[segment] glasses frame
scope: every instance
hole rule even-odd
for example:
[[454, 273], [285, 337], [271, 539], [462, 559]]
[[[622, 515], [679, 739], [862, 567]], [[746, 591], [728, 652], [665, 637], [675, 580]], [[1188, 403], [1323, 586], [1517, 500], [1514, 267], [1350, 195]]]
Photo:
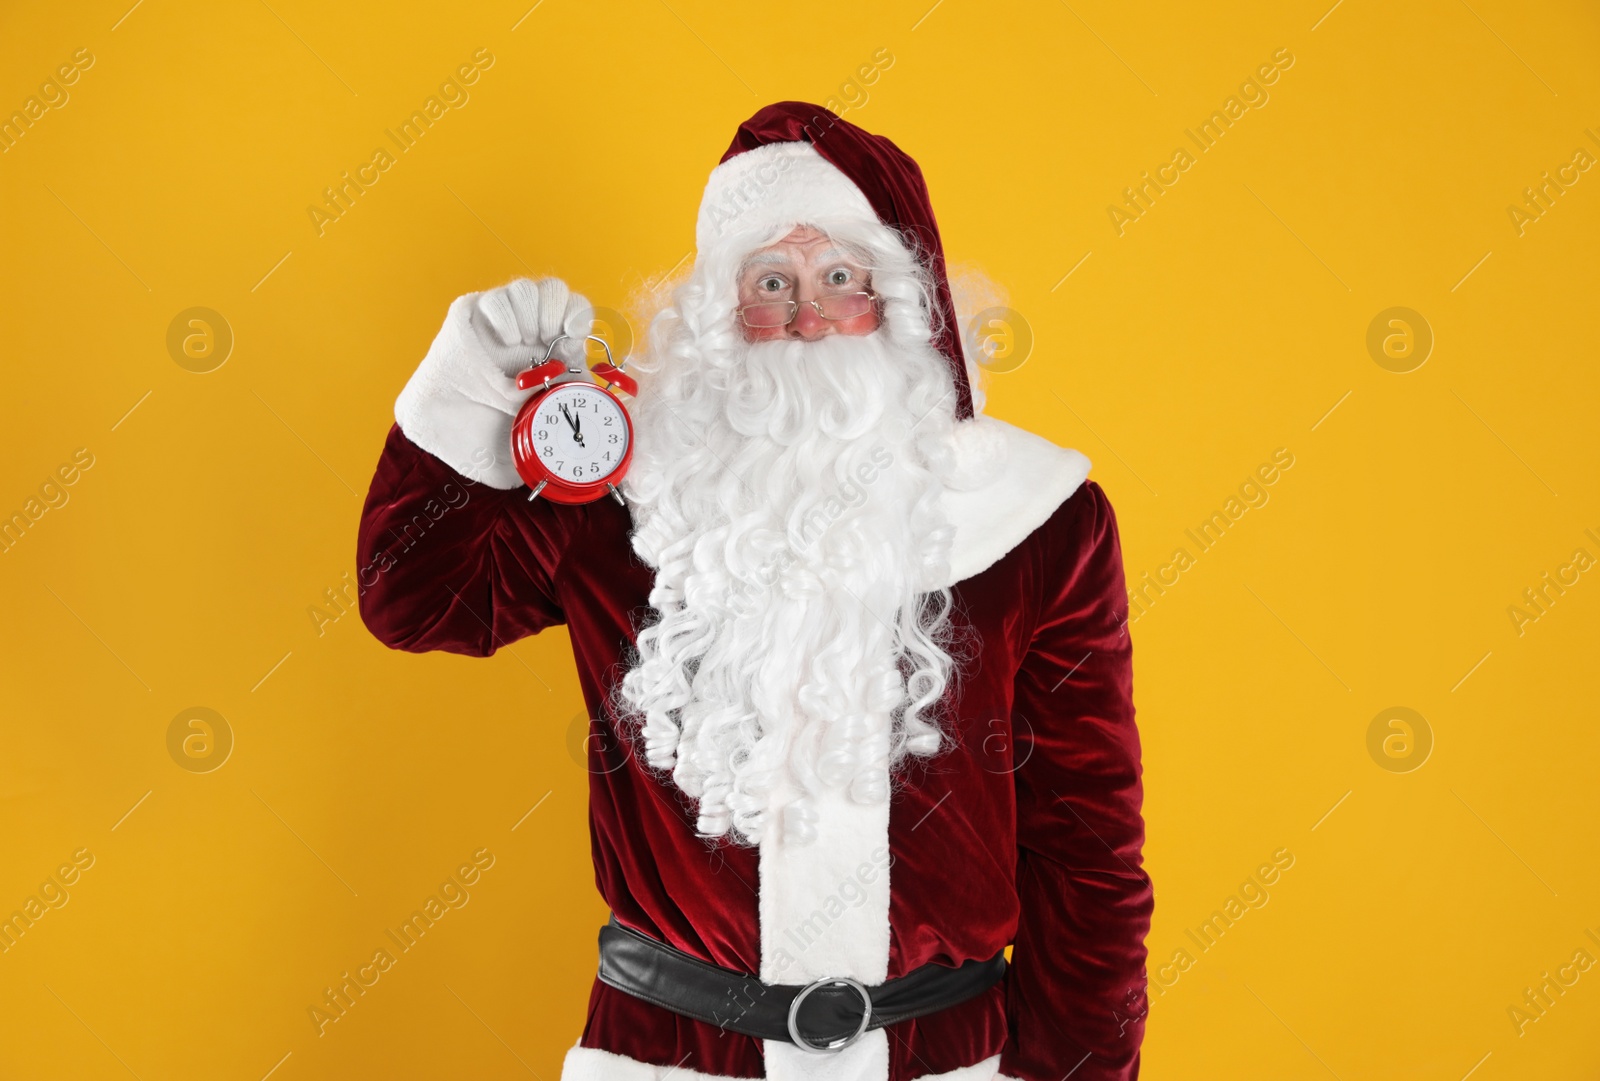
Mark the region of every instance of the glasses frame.
[[[869, 311], [876, 309], [880, 297], [874, 290], [859, 290], [851, 292], [831, 294], [821, 298], [805, 301], [792, 300], [784, 301], [764, 301], [742, 306], [735, 309], [743, 325], [755, 329], [775, 329], [789, 326], [796, 318], [802, 304], [810, 305], [820, 318], [836, 321], [847, 319], [859, 318], [867, 312], [855, 316], [833, 317], [827, 316], [822, 309], [823, 301], [840, 297], [857, 296], [865, 296], [869, 298]], [[771, 306], [780, 304], [789, 304], [789, 315], [783, 322], [775, 324], [759, 325], [750, 323], [745, 314], [747, 309], [759, 306]]]

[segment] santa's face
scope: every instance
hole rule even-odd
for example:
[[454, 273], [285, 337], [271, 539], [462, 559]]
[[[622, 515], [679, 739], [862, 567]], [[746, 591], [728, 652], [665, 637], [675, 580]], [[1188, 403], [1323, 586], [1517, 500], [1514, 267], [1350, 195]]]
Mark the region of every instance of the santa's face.
[[827, 335], [865, 335], [878, 328], [880, 320], [876, 304], [858, 316], [834, 320], [824, 317], [811, 302], [827, 297], [871, 291], [870, 274], [838, 247], [827, 235], [809, 226], [799, 226], [779, 242], [752, 253], [743, 263], [738, 276], [739, 305], [742, 313], [750, 306], [798, 301], [798, 309], [787, 325], [753, 326], [749, 323], [765, 321], [752, 314], [741, 322], [746, 342], [755, 342], [789, 338], [811, 342]]

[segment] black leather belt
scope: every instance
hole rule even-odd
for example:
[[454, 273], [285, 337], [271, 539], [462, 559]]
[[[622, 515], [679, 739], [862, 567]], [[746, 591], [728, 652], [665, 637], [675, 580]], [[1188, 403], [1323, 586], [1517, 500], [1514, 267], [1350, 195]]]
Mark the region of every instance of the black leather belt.
[[757, 977], [702, 961], [658, 940], [616, 923], [614, 915], [599, 935], [599, 979], [610, 986], [678, 1014], [752, 1037], [790, 1042], [807, 1051], [824, 1052], [841, 1051], [870, 1030], [931, 1014], [975, 997], [1002, 979], [1008, 967], [1003, 950], [988, 960], [970, 960], [954, 968], [930, 962], [901, 977], [868, 987], [849, 977], [828, 977], [806, 985], [766, 984]]

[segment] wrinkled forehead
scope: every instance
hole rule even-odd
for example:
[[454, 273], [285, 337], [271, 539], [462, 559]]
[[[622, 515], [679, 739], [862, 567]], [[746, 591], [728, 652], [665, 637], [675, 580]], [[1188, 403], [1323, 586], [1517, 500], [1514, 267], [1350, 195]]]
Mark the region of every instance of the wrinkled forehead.
[[854, 259], [851, 253], [833, 244], [828, 244], [819, 247], [803, 248], [787, 245], [754, 251], [742, 262], [741, 269], [762, 266], [794, 267], [837, 262], [853, 263]]
[[860, 253], [851, 250], [848, 245], [810, 227], [800, 227], [781, 240], [750, 252], [740, 263], [738, 272], [742, 275], [756, 268], [771, 268], [797, 270], [818, 269], [843, 263], [856, 269], [865, 269]]

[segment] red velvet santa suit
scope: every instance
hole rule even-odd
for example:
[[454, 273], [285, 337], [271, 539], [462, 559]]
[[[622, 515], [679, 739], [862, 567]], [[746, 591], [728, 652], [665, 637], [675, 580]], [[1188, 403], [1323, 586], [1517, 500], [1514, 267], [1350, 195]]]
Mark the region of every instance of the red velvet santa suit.
[[[956, 626], [979, 645], [939, 710], [949, 748], [931, 759], [910, 759], [886, 807], [822, 806], [822, 844], [787, 846], [779, 835], [755, 848], [697, 837], [693, 804], [665, 774], [650, 769], [609, 711], [654, 575], [630, 548], [630, 511], [607, 498], [581, 507], [528, 499], [526, 488], [470, 481], [465, 447], [498, 441], [510, 420], [443, 393], [401, 404], [370, 487], [359, 535], [363, 617], [377, 638], [396, 649], [487, 655], [516, 640], [562, 623], [569, 629], [579, 682], [598, 732], [590, 742], [591, 828], [597, 887], [619, 921], [715, 964], [791, 985], [841, 973], [878, 983], [930, 962], [954, 965], [1014, 946], [1007, 979], [976, 998], [937, 1014], [891, 1026], [837, 1055], [811, 1055], [690, 1020], [595, 981], [583, 1036], [567, 1056], [562, 1081], [786, 1077], [890, 1081], [937, 1076], [963, 1081], [1136, 1078], [1146, 1007], [1143, 940], [1153, 907], [1151, 885], [1142, 867], [1141, 774], [1121, 552], [1114, 513], [1082, 455], [972, 410], [966, 371], [952, 334], [943, 344], [959, 391], [956, 456], [992, 474], [988, 484], [942, 497], [956, 534], [949, 567]], [[890, 145], [814, 107], [784, 103], [748, 121], [729, 154], [775, 144], [841, 173], [883, 220], [915, 231], [944, 279], [938, 237], [916, 167]], [[873, 146], [887, 146], [902, 174], [885, 182], [872, 174]], [[700, 221], [741, 175], [714, 174]], [[905, 208], [908, 190], [924, 207]]]

